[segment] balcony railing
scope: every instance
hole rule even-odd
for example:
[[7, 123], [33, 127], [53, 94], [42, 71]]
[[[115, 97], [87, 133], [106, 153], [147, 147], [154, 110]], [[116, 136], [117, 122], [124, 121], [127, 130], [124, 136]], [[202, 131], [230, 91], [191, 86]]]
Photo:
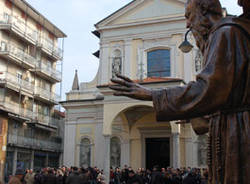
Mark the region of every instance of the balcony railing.
[[53, 41], [47, 38], [43, 37], [40, 37], [39, 39], [39, 34], [37, 30], [34, 29], [27, 25], [27, 23], [22, 19], [17, 18], [13, 16], [6, 14], [1, 14], [0, 17], [0, 26], [1, 28], [10, 29], [14, 31], [14, 32], [27, 40], [32, 42], [33, 44], [37, 44], [46, 50], [48, 54], [57, 58], [58, 59], [62, 59], [63, 50], [56, 46], [55, 46]]
[[35, 94], [40, 96], [41, 97], [46, 99], [50, 101], [56, 102], [56, 103], [60, 101], [60, 96], [55, 93], [51, 92], [48, 90], [41, 88], [37, 86], [35, 88]]
[[47, 53], [50, 53], [48, 54], [54, 56], [58, 59], [62, 59], [63, 51], [62, 49], [56, 46], [55, 46], [53, 41], [47, 38], [42, 37], [39, 41], [39, 42], [38, 46], [39, 45], [47, 51]]
[[33, 68], [37, 65], [37, 59], [33, 57], [27, 53], [25, 52], [21, 49], [14, 46], [10, 44], [7, 44], [6, 42], [5, 46], [0, 47], [0, 54], [5, 54], [6, 56], [6, 54], [16, 61], [16, 62], [21, 63], [26, 63], [28, 65]]
[[52, 150], [61, 151], [62, 147], [63, 146], [59, 143], [47, 140], [41, 140], [33, 138], [21, 136], [12, 134], [8, 134], [8, 144], [11, 144], [26, 147], [30, 147], [34, 149]]
[[24, 118], [31, 121], [32, 122], [36, 122], [36, 121], [40, 123], [41, 124], [47, 125], [54, 126], [58, 127], [59, 123], [58, 122], [60, 121], [50, 116], [41, 114], [36, 112], [34, 112], [28, 109], [24, 108], [23, 108], [19, 105], [15, 103], [13, 103], [6, 101], [1, 100], [0, 103], [0, 105], [1, 109], [7, 111], [11, 113], [19, 116], [22, 118]]
[[34, 85], [28, 81], [22, 79], [17, 77], [17, 76], [8, 72], [1, 72], [0, 70], [0, 83], [4, 83], [11, 84], [14, 88], [18, 88], [19, 90], [19, 88], [24, 89], [30, 92], [31, 93], [35, 92], [34, 91]]
[[20, 105], [16, 104], [6, 101], [0, 101], [0, 105], [4, 108], [4, 110], [10, 111], [9, 112], [20, 116], [24, 118], [31, 119], [35, 116], [34, 115], [32, 111], [28, 109], [22, 108]]
[[0, 14], [0, 26], [9, 26], [13, 31], [22, 36], [22, 38], [27, 38], [28, 42], [29, 41], [31, 40], [34, 44], [35, 43], [38, 41], [38, 31], [34, 29], [33, 29], [26, 24], [24, 20], [20, 19], [10, 15], [6, 14], [2, 14], [1, 16]]
[[46, 66], [43, 62], [39, 62], [38, 64], [37, 62], [36, 68], [47, 75], [47, 76], [51, 77], [57, 81], [61, 81], [61, 72], [57, 70], [52, 68], [51, 66], [47, 65]]

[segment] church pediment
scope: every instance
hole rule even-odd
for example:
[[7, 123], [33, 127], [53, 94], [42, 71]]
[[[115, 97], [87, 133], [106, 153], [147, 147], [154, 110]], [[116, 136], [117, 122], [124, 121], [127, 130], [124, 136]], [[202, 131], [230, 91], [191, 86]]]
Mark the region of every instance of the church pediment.
[[181, 16], [182, 14], [184, 18], [184, 0], [135, 0], [130, 3], [126, 6], [122, 8], [108, 17], [96, 24], [97, 27], [113, 26], [117, 25], [121, 25], [140, 22], [154, 21], [155, 20], [172, 18]]

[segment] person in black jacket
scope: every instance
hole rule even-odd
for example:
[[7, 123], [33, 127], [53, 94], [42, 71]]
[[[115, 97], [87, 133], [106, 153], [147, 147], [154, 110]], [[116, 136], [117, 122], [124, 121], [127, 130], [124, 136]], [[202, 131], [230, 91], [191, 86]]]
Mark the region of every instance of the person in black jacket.
[[127, 184], [143, 184], [143, 182], [141, 178], [140, 176], [139, 178], [139, 176], [135, 174], [133, 170], [130, 170], [129, 173], [129, 178], [127, 182]]
[[48, 171], [48, 175], [45, 176], [45, 182], [43, 183], [48, 184], [57, 184], [56, 181], [57, 183], [56, 177], [52, 169], [49, 169]]
[[149, 184], [164, 184], [163, 176], [161, 172], [159, 171], [159, 167], [157, 166], [155, 166], [154, 165], [152, 174], [151, 179], [151, 183]]
[[80, 176], [79, 175], [78, 168], [76, 167], [72, 167], [72, 171], [69, 176], [68, 176], [66, 180], [66, 184], [81, 184], [82, 182], [82, 180]]
[[183, 180], [183, 184], [197, 184], [196, 175], [194, 170], [193, 168]]

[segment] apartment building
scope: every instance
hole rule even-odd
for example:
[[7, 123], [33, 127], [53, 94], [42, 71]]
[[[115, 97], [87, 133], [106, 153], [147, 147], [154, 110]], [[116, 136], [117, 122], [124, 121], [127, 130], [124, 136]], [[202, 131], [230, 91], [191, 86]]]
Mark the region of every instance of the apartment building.
[[5, 176], [13, 174], [18, 167], [23, 169], [30, 168], [39, 168], [47, 166], [57, 166], [62, 152], [62, 139], [60, 136], [61, 128], [60, 120], [63, 116], [59, 113], [55, 112], [54, 107], [60, 99], [60, 95], [56, 94], [56, 84], [60, 83], [62, 79], [62, 72], [56, 68], [62, 64], [63, 54], [63, 40], [66, 36], [65, 34], [24, 0], [0, 0], [0, 138], [1, 180]]

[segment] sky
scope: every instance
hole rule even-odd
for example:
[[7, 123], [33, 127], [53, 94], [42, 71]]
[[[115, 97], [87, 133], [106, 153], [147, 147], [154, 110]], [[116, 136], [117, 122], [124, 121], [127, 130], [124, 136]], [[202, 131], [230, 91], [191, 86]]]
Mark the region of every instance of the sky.
[[[78, 69], [79, 82], [88, 82], [94, 79], [98, 69], [99, 63], [98, 59], [91, 54], [99, 49], [99, 39], [90, 32], [95, 30], [94, 24], [98, 22], [131, 1], [132, 0], [25, 0], [66, 34], [68, 36], [64, 41], [64, 52], [63, 69], [62, 92], [62, 100], [65, 100], [65, 93], [70, 91], [72, 86], [75, 70]], [[221, 0], [222, 6], [227, 8], [229, 13], [235, 15], [240, 15], [242, 12], [241, 8], [237, 5], [237, 0]], [[57, 93], [60, 93], [58, 89]]]

